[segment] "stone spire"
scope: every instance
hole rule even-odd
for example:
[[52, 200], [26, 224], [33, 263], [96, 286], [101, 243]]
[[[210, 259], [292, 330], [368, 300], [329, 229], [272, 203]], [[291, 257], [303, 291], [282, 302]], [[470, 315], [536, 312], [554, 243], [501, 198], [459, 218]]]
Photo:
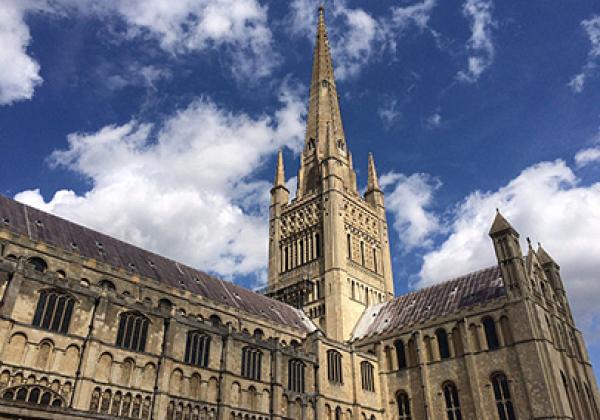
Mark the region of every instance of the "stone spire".
[[380, 190], [380, 188], [374, 160], [373, 154], [369, 152], [368, 159], [368, 175], [367, 192], [371, 191]]
[[283, 158], [282, 150], [280, 149], [279, 148], [278, 154], [278, 158], [277, 162], [275, 178], [274, 183], [274, 187], [285, 187], [285, 172]]
[[[297, 198], [301, 198], [307, 194], [329, 188], [342, 188], [356, 195], [356, 175], [351, 165], [350, 157], [342, 124], [338, 94], [335, 81], [331, 54], [324, 17], [324, 9], [322, 5], [319, 10], [313, 59], [305, 137], [305, 144], [301, 159], [298, 180]], [[335, 177], [342, 185], [334, 186], [329, 184]]]
[[[307, 125], [305, 141], [305, 153], [316, 147], [319, 158], [326, 157], [328, 148], [333, 153], [339, 150], [344, 156], [346, 151], [345, 137], [342, 125], [337, 91], [334, 76], [333, 66], [324, 17], [324, 9], [321, 5], [319, 12], [310, 88], [309, 108], [307, 118]], [[331, 124], [329, 140], [327, 130], [327, 123]], [[327, 140], [333, 143], [330, 145], [326, 145]]]

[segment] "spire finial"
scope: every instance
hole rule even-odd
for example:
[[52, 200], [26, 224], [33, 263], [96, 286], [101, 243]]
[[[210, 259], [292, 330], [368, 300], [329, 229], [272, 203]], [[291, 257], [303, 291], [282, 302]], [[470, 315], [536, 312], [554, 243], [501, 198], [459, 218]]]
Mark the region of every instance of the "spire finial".
[[282, 149], [278, 149], [278, 154], [276, 172], [274, 183], [274, 187], [278, 187], [282, 186], [285, 187], [285, 173], [284, 166]]

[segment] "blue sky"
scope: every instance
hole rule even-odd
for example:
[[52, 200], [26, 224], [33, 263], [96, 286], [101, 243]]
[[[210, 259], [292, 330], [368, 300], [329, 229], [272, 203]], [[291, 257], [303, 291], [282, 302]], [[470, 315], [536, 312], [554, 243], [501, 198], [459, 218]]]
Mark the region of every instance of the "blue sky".
[[[165, 10], [159, 1], [4, 0], [0, 9], [0, 140], [5, 158], [0, 170], [0, 192], [20, 200], [254, 288], [265, 279], [268, 192], [273, 175], [276, 149], [284, 148], [287, 174], [293, 187], [303, 135], [317, 6], [315, 1], [266, 2], [259, 0], [180, 1]], [[579, 327], [585, 332], [597, 372], [600, 365], [600, 269], [600, 180], [600, 5], [597, 1], [399, 0], [367, 2], [335, 0], [326, 10], [345, 131], [362, 187], [366, 182], [367, 153], [372, 150], [386, 194], [397, 292], [435, 283], [494, 263], [493, 249], [486, 235], [498, 206], [524, 238], [540, 241], [561, 265]]]

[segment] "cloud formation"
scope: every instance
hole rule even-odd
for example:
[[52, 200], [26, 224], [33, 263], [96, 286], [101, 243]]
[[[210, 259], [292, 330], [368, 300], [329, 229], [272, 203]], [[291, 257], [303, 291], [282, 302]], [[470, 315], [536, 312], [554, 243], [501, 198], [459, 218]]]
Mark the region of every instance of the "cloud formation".
[[380, 177], [380, 183], [386, 194], [386, 206], [387, 212], [392, 214], [393, 227], [396, 232], [404, 250], [410, 250], [416, 248], [429, 248], [433, 243], [433, 236], [442, 230], [439, 217], [431, 209], [435, 191], [442, 186], [440, 181], [426, 174], [415, 174], [408, 176], [399, 173], [389, 172]]
[[78, 194], [69, 190], [58, 190], [49, 201], [45, 201], [38, 190], [23, 191], [14, 197], [18, 200], [96, 229], [143, 247], [224, 276], [243, 275], [263, 275], [266, 258], [268, 209], [270, 181], [256, 179], [255, 173], [281, 146], [298, 150], [302, 145], [304, 105], [289, 88], [283, 88], [280, 99], [283, 105], [273, 114], [254, 119], [245, 114], [235, 114], [220, 108], [208, 99], [198, 100], [168, 118], [160, 125], [135, 121], [120, 125], [109, 125], [93, 133], [74, 133], [68, 136], [68, 148], [54, 152], [50, 158], [51, 166], [69, 169], [89, 180], [92, 186], [86, 193]]
[[26, 2], [15, 0], [5, 0], [0, 8], [0, 105], [9, 105], [18, 101], [30, 99], [33, 95], [35, 88], [42, 83], [42, 79], [38, 62], [27, 54], [27, 48], [31, 42], [29, 29], [24, 20], [27, 11]]
[[574, 76], [568, 84], [574, 92], [579, 93], [583, 91], [586, 80], [597, 72], [598, 64], [600, 57], [600, 15], [596, 15], [591, 18], [580, 22], [587, 35], [591, 45], [587, 60], [580, 73]]
[[[28, 27], [24, 19], [27, 14], [43, 12], [57, 16], [70, 16], [75, 15], [105, 19], [122, 19], [127, 29], [118, 34], [128, 40], [139, 38], [156, 40], [164, 51], [176, 55], [213, 49], [219, 49], [229, 69], [236, 78], [244, 80], [260, 78], [269, 75], [281, 58], [273, 49], [273, 37], [267, 21], [267, 7], [260, 4], [258, 0], [180, 0], [167, 4], [162, 0], [107, 0], [100, 2], [92, 0], [5, 0], [0, 9], [0, 84], [0, 106], [32, 98], [35, 89], [42, 81], [39, 63], [27, 53], [27, 48], [32, 41]], [[141, 74], [139, 78], [156, 79], [156, 71], [162, 70], [154, 68], [154, 74]], [[117, 85], [126, 81], [113, 80]]]
[[492, 64], [495, 50], [492, 40], [492, 31], [497, 26], [492, 14], [493, 10], [493, 4], [491, 0], [467, 0], [463, 5], [462, 12], [465, 17], [470, 21], [471, 35], [467, 43], [467, 48], [469, 55], [466, 69], [459, 71], [457, 76], [460, 81], [471, 83], [476, 82], [484, 71]]

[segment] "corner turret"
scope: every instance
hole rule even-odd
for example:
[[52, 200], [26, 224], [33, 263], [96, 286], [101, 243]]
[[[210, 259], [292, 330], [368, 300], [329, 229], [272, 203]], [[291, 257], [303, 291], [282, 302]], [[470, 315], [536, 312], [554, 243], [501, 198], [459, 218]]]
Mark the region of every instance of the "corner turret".
[[504, 281], [508, 290], [509, 294], [519, 294], [526, 282], [526, 277], [522, 251], [519, 242], [519, 234], [497, 208], [495, 218], [489, 231], [489, 235], [492, 239], [499, 266], [501, 268]]

